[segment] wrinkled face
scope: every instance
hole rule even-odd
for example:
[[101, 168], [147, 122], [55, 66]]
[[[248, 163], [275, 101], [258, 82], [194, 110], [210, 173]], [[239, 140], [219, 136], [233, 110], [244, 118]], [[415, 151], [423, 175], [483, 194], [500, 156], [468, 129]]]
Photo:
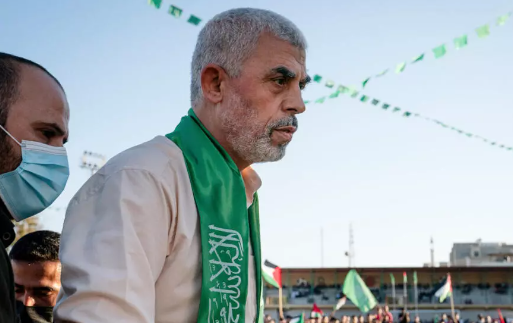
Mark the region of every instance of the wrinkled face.
[[226, 82], [225, 93], [219, 110], [222, 129], [228, 143], [241, 160], [251, 163], [275, 161], [282, 159], [285, 154], [285, 150], [298, 126], [296, 115], [305, 111], [305, 106], [302, 99], [301, 91], [309, 81], [305, 68], [305, 53], [286, 42], [264, 33], [260, 38], [257, 46], [254, 52], [244, 63], [239, 77], [231, 78]]
[[61, 286], [60, 277], [61, 279], [61, 263], [57, 261], [36, 262], [32, 263], [21, 261], [12, 261], [15, 284], [15, 294], [18, 301], [23, 302], [25, 306], [36, 306], [51, 307], [55, 306], [57, 300], [57, 296]]
[[[65, 94], [59, 86], [49, 75], [37, 68], [21, 64], [17, 98], [9, 108], [5, 127], [8, 132], [21, 143], [22, 140], [36, 141], [53, 146], [60, 147], [67, 141], [68, 133], [69, 109]], [[0, 174], [12, 171], [17, 168], [21, 161], [21, 147], [0, 129], [0, 170]]]

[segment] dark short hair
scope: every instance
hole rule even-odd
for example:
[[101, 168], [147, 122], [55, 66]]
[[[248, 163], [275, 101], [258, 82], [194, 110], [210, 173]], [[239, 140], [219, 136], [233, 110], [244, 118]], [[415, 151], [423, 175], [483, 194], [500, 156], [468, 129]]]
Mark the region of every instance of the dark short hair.
[[60, 87], [64, 91], [63, 87], [55, 77], [42, 66], [34, 62], [24, 58], [9, 54], [0, 52], [0, 125], [5, 126], [9, 108], [18, 97], [18, 88], [20, 77], [20, 66], [23, 65], [31, 66], [41, 70], [53, 79]]
[[45, 230], [37, 231], [25, 235], [16, 242], [12, 248], [9, 254], [10, 259], [15, 261], [34, 262], [55, 261], [59, 261], [59, 256], [60, 234], [56, 232]]

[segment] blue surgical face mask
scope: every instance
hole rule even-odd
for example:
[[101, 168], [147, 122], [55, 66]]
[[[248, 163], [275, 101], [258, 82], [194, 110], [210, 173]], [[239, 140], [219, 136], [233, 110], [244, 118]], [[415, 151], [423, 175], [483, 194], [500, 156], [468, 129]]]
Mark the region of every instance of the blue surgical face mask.
[[22, 162], [15, 170], [4, 174], [0, 174], [0, 197], [15, 220], [20, 221], [40, 213], [54, 202], [64, 189], [69, 176], [69, 169], [66, 151], [65, 147], [55, 147], [37, 142], [23, 140], [20, 144], [5, 128], [0, 125], [0, 129], [7, 133], [13, 140], [21, 146], [22, 152]]

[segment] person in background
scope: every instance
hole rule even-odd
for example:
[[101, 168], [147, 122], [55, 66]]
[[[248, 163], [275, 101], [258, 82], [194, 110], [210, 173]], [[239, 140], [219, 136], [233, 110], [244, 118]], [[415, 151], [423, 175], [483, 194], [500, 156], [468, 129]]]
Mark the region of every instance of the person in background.
[[384, 308], [383, 314], [387, 316], [388, 318], [388, 322], [393, 322], [394, 320], [393, 314], [391, 313], [388, 305], [385, 305]]
[[349, 323], [349, 317], [347, 315], [343, 315], [341, 318], [341, 323]]
[[446, 313], [443, 313], [441, 318], [441, 322], [446, 323], [450, 322], [449, 321], [448, 316]]
[[361, 323], [365, 323], [365, 317], [362, 315], [360, 315], [358, 319], [358, 322]]
[[351, 319], [351, 323], [359, 323], [358, 318], [358, 316], [354, 315], [353, 315]]
[[19, 303], [19, 315], [22, 323], [41, 322], [53, 323], [53, 308], [56, 304], [57, 296], [61, 286], [61, 264], [58, 257], [60, 240], [60, 234], [52, 231], [35, 231], [24, 236], [15, 243], [9, 254], [14, 273], [15, 291], [16, 299]]
[[306, 110], [301, 92], [310, 80], [306, 72], [306, 41], [301, 31], [288, 19], [271, 11], [241, 7], [218, 14], [205, 24], [199, 34], [191, 65], [191, 108], [175, 129], [169, 128], [169, 133], [125, 151], [113, 158], [86, 183], [69, 203], [62, 233], [60, 257], [63, 266], [61, 291], [54, 313], [56, 322], [78, 322], [82, 323], [125, 322], [131, 323], [233, 321], [244, 323], [260, 322], [263, 309], [263, 298], [261, 294], [261, 255], [257, 190], [261, 187], [261, 180], [251, 164], [282, 160], [298, 126], [297, 116]]
[[421, 323], [421, 321], [419, 316], [415, 316], [414, 323]]
[[44, 68], [36, 63], [20, 57], [0, 52], [0, 228], [0, 236], [3, 246], [0, 257], [0, 323], [12, 323], [17, 321], [13, 271], [6, 250], [15, 239], [13, 220], [22, 221], [41, 212], [53, 203], [64, 189], [69, 175], [68, 162], [64, 146], [68, 137], [69, 109], [64, 90], [58, 80]]

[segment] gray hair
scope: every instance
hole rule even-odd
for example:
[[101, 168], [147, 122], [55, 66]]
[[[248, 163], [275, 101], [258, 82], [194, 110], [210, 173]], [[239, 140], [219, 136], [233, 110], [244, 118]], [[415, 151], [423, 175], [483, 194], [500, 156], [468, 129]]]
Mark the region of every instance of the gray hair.
[[285, 41], [302, 50], [306, 50], [307, 44], [304, 36], [294, 23], [282, 16], [268, 10], [249, 8], [240, 8], [226, 11], [217, 15], [206, 24], [199, 34], [191, 65], [191, 100], [192, 106], [196, 105], [202, 97], [201, 80], [201, 73], [207, 64], [215, 64], [225, 69], [231, 77], [239, 77], [243, 64], [255, 48], [261, 35], [267, 32], [281, 40]]

